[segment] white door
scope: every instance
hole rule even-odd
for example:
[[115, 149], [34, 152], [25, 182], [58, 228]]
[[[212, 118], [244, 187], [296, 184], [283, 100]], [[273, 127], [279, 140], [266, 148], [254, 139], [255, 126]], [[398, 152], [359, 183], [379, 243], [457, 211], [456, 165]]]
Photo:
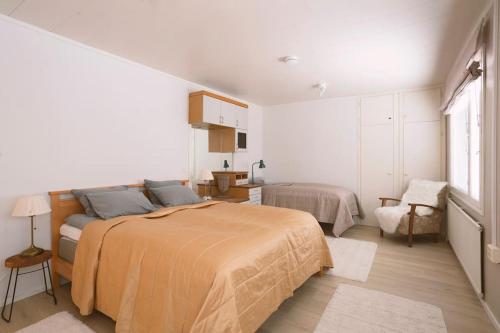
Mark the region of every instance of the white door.
[[214, 124], [219, 125], [221, 124], [221, 101], [212, 97], [203, 95], [203, 122], [206, 123]]
[[393, 197], [395, 180], [394, 169], [394, 117], [395, 111], [394, 104], [394, 95], [385, 95], [381, 96], [369, 97], [361, 99], [361, 108], [360, 112], [361, 118], [360, 177], [360, 196], [361, 208], [364, 214], [362, 224], [373, 225], [378, 225], [377, 221], [374, 215], [374, 210], [380, 206], [380, 202], [379, 197]]
[[236, 118], [235, 105], [230, 103], [225, 102], [221, 102], [221, 125], [235, 128], [236, 126]]
[[236, 128], [240, 129], [244, 129], [246, 130], [248, 126], [248, 110], [249, 109], [238, 106], [235, 106], [235, 110], [237, 115], [236, 124]]
[[409, 180], [417, 178], [432, 180], [440, 180], [445, 176], [441, 174], [443, 156], [442, 151], [441, 120], [440, 104], [441, 102], [441, 93], [439, 88], [437, 89], [424, 90], [402, 93], [401, 104], [403, 124], [402, 129], [403, 145], [402, 160], [402, 189], [403, 193], [407, 188]]
[[414, 179], [441, 180], [441, 123], [438, 121], [424, 122], [413, 122], [404, 124], [404, 130], [403, 179], [403, 192], [407, 187], [409, 180]]

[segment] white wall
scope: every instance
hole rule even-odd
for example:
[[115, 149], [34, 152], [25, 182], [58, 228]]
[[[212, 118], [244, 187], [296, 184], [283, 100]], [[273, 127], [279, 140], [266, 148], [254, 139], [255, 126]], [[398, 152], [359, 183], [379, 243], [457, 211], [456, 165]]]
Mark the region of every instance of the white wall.
[[[360, 117], [361, 102], [375, 98], [378, 96], [355, 96], [351, 97], [327, 99], [282, 105], [264, 107], [264, 134], [263, 138], [264, 156], [267, 168], [265, 174], [266, 182], [292, 181], [297, 182], [320, 182], [342, 186], [352, 190], [360, 197]], [[443, 145], [439, 133], [439, 95], [440, 88], [433, 88], [411, 91], [405, 91], [388, 93], [382, 96], [388, 98], [387, 112], [396, 117], [388, 122], [395, 122], [395, 131], [389, 135], [394, 135], [394, 145], [387, 148], [396, 154], [391, 154], [393, 169], [389, 167], [386, 172], [393, 178], [389, 188], [393, 190], [393, 195], [400, 196], [408, 179], [402, 176], [407, 173], [409, 178], [444, 179], [444, 163]], [[402, 156], [411, 157], [416, 156], [397, 151], [403, 146], [405, 137], [403, 124], [428, 122], [430, 113], [437, 114], [437, 135], [432, 131], [434, 143], [426, 140], [424, 146], [432, 150], [432, 156], [438, 156], [429, 165], [424, 163], [419, 170], [404, 170], [405, 162]], [[370, 193], [379, 191], [380, 186], [375, 186], [368, 195], [375, 200], [375, 204], [362, 206], [362, 211], [373, 210], [381, 193]], [[417, 146], [413, 139], [408, 152], [416, 151], [420, 155], [430, 153], [413, 148]], [[368, 164], [381, 163], [378, 159], [383, 157], [376, 154]], [[366, 219], [362, 223], [374, 225], [376, 221]], [[394, 103], [400, 99], [405, 103]], [[416, 113], [418, 119], [413, 119]], [[372, 150], [377, 150], [377, 144]], [[425, 158], [426, 163], [431, 159]], [[399, 123], [401, 113], [401, 125]]]
[[263, 112], [264, 135], [263, 136], [264, 156], [267, 167], [265, 171], [266, 182], [288, 181], [305, 182], [318, 182], [336, 184], [357, 191], [358, 185], [358, 126], [357, 97], [327, 99], [266, 107]]
[[[187, 120], [188, 93], [205, 88], [169, 75], [34, 28], [6, 17], [0, 16], [0, 165], [0, 259], [19, 252], [29, 244], [29, 226], [28, 219], [10, 217], [16, 198], [23, 195], [44, 194], [51, 190], [119, 184], [138, 183], [144, 178], [161, 179], [187, 178], [189, 173], [189, 143], [190, 127]], [[260, 107], [251, 104], [249, 114], [249, 128], [250, 142], [247, 157], [235, 157], [239, 168], [248, 168], [249, 161], [262, 154], [261, 130], [262, 116]], [[43, 280], [38, 274], [21, 277], [17, 295], [22, 298], [42, 289]], [[39, 217], [35, 243], [45, 248], [50, 248], [50, 215]], [[2, 267], [0, 271], [0, 297], [4, 296], [9, 272]]]

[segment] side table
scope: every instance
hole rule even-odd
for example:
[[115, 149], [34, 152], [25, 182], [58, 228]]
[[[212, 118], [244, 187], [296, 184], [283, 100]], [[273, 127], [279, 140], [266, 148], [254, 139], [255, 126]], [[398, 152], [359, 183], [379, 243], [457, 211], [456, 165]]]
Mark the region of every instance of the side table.
[[[57, 300], [52, 286], [52, 282], [49, 261], [51, 257], [51, 251], [46, 250], [37, 256], [29, 257], [21, 256], [20, 254], [10, 257], [5, 260], [5, 267], [11, 268], [7, 290], [5, 297], [1, 315], [2, 319], [9, 323], [11, 319], [17, 285], [18, 276], [28, 274], [42, 270], [45, 284], [45, 292], [53, 298], [54, 304], [57, 304]], [[12, 277], [14, 269], [16, 270], [13, 293], [12, 296], [8, 319], [5, 315], [6, 305], [10, 289]], [[41, 264], [42, 268], [37, 269], [26, 272], [20, 273], [18, 269], [33, 266]], [[47, 269], [52, 291], [49, 293], [47, 282], [47, 278], [44, 270]]]

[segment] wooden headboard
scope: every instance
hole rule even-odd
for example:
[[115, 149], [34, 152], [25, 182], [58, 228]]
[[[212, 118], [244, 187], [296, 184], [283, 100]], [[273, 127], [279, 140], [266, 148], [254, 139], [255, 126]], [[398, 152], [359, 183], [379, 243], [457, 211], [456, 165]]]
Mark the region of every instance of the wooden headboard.
[[[53, 256], [58, 256], [59, 250], [60, 229], [61, 225], [65, 223], [64, 219], [72, 214], [83, 213], [85, 212], [79, 201], [71, 194], [71, 190], [63, 190], [59, 191], [53, 191], [49, 192], [51, 203], [51, 243]], [[130, 188], [136, 188], [141, 191], [145, 191], [144, 184], [132, 184], [127, 186]], [[190, 181], [187, 180], [180, 180], [181, 184], [186, 186]], [[112, 186], [101, 187], [103, 188], [107, 188]]]

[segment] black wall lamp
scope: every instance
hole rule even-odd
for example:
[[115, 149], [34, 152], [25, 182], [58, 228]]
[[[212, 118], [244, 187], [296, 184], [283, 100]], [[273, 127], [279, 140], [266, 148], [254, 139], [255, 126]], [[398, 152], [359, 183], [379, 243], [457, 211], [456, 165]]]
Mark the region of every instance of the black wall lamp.
[[256, 162], [255, 161], [252, 165], [252, 184], [255, 184], [254, 179], [254, 167], [257, 163], [259, 165], [259, 169], [262, 169], [266, 167], [263, 160], [261, 159], [260, 161]]

